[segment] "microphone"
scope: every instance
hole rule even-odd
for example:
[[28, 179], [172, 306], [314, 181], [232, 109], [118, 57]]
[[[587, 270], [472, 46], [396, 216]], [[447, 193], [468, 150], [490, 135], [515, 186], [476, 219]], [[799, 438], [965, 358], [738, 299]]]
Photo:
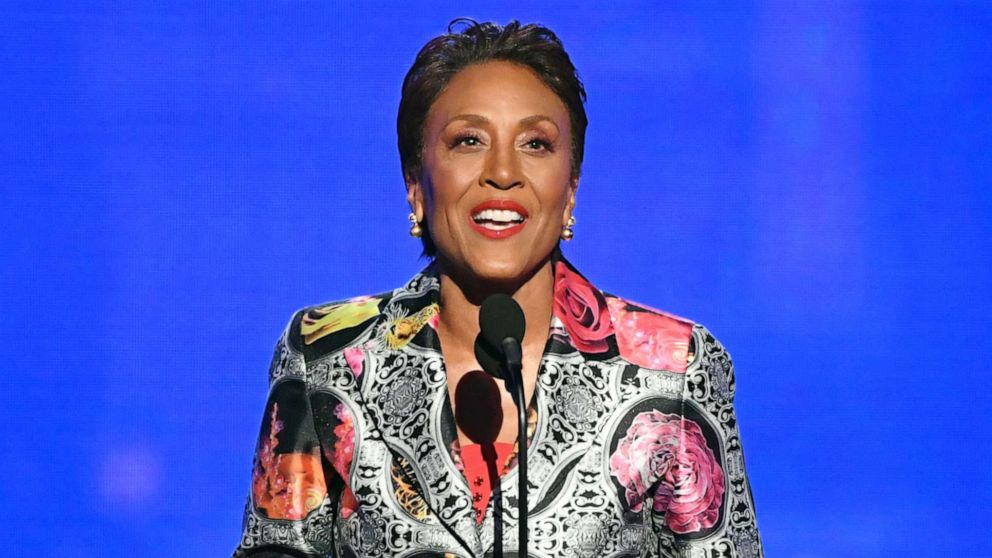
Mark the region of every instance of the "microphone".
[[519, 545], [518, 556], [527, 556], [527, 521], [528, 517], [527, 494], [527, 453], [526, 408], [522, 376], [522, 352], [521, 345], [525, 330], [526, 321], [522, 309], [511, 296], [500, 293], [491, 295], [483, 302], [479, 313], [480, 333], [475, 342], [475, 356], [486, 372], [493, 376], [504, 380], [517, 408], [518, 430], [517, 440], [519, 529], [518, 533]]
[[524, 408], [522, 382], [522, 355], [521, 344], [525, 330], [525, 318], [521, 308], [511, 296], [504, 294], [495, 294], [488, 297], [482, 304], [479, 315], [480, 333], [475, 345], [477, 359], [484, 369], [495, 377], [507, 381], [507, 387], [517, 406]]

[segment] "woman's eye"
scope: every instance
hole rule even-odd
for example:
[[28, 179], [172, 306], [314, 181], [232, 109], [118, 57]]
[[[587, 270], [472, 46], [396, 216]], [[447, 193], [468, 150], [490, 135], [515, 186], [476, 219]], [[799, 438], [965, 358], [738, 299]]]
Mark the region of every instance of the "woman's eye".
[[455, 139], [451, 147], [455, 147], [463, 145], [467, 146], [472, 147], [480, 145], [481, 141], [478, 137], [469, 135], [464, 136], [460, 136]]
[[536, 150], [544, 150], [551, 151], [551, 144], [545, 140], [537, 138], [535, 138], [526, 142], [526, 147]]

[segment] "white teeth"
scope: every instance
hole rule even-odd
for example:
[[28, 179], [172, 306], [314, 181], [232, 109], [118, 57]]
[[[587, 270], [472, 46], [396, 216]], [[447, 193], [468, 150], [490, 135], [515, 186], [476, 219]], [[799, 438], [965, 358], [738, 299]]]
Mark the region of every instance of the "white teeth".
[[499, 225], [506, 225], [516, 223], [522, 223], [524, 219], [522, 215], [515, 211], [509, 210], [486, 209], [472, 216], [473, 220], [477, 222], [486, 221]]

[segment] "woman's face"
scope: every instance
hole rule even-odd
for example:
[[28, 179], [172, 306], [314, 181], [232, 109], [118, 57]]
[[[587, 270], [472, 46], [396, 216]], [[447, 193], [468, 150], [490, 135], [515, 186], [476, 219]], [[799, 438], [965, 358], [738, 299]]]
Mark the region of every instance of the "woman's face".
[[469, 66], [455, 75], [430, 108], [425, 122], [423, 163], [421, 175], [407, 178], [408, 200], [419, 221], [426, 219], [443, 270], [460, 276], [499, 284], [518, 285], [548, 259], [574, 206], [577, 181], [571, 174], [571, 134], [569, 114], [561, 100], [528, 68], [501, 60]]

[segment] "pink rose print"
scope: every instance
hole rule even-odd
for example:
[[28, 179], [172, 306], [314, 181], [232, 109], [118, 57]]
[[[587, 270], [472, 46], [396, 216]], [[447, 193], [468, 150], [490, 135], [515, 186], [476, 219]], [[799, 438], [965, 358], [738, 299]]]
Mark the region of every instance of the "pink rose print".
[[665, 515], [666, 522], [674, 533], [689, 533], [712, 527], [717, 522], [725, 488], [723, 473], [698, 424], [690, 420], [683, 420], [676, 414], [668, 414], [657, 411], [647, 411], [637, 415], [610, 460], [611, 472], [625, 489], [625, 497], [632, 512], [640, 511], [651, 487], [656, 483], [653, 506], [654, 511]]
[[587, 281], [562, 262], [557, 262], [555, 270], [554, 301], [554, 312], [564, 324], [575, 347], [582, 352], [595, 353], [605, 352], [610, 348], [607, 339], [612, 333], [612, 326], [609, 311], [601, 294]]
[[363, 371], [364, 355], [363, 349], [359, 347], [350, 347], [343, 350], [343, 352], [346, 360], [352, 372], [356, 378], [360, 377]]
[[648, 495], [648, 490], [671, 465], [678, 450], [680, 427], [678, 414], [667, 414], [656, 411], [649, 411], [637, 415], [610, 459], [611, 472], [626, 489], [625, 497], [631, 510], [637, 512], [641, 510], [643, 501]]
[[340, 511], [342, 518], [347, 518], [359, 508], [358, 502], [350, 488], [350, 478], [349, 473], [354, 454], [355, 435], [353, 418], [347, 407], [340, 402], [335, 408], [334, 413], [339, 423], [333, 430], [335, 441], [331, 452], [325, 447], [324, 455], [338, 474], [344, 479], [346, 484], [342, 495]]
[[630, 310], [626, 301], [611, 296], [607, 300], [615, 330], [618, 347], [621, 357], [634, 364], [646, 368], [684, 373], [686, 369], [692, 325], [660, 312]]
[[666, 521], [675, 533], [690, 533], [711, 527], [716, 524], [725, 489], [723, 473], [698, 424], [690, 420], [684, 420], [681, 449], [674, 464], [663, 477], [663, 483], [666, 487], [671, 487], [672, 493], [668, 501], [664, 502], [656, 496], [654, 510], [659, 511], [667, 508]]
[[333, 453], [325, 456], [341, 477], [348, 482], [351, 463], [353, 458], [355, 434], [353, 420], [350, 412], [344, 404], [340, 403], [335, 408], [335, 416], [340, 421], [338, 425], [334, 427], [333, 432], [335, 439]]

